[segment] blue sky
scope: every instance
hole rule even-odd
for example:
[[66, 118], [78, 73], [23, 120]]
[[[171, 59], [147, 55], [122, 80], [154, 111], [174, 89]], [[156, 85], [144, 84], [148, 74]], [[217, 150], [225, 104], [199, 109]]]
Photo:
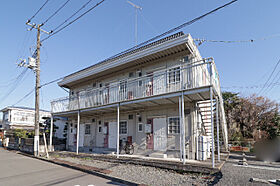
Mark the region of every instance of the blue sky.
[[[84, 68], [133, 46], [134, 42], [134, 8], [124, 0], [106, 0], [105, 3], [53, 37], [43, 43], [41, 51], [41, 83], [47, 82]], [[23, 69], [16, 66], [20, 58], [26, 58], [31, 55], [30, 48], [34, 48], [36, 41], [36, 31], [27, 31], [26, 20], [32, 16], [45, 1], [41, 0], [11, 0], [1, 2], [0, 15], [0, 52], [1, 56], [0, 81], [0, 108], [14, 104], [34, 87], [35, 79], [35, 74], [29, 70], [24, 79], [8, 97], [4, 97], [12, 87], [14, 78], [18, 76]], [[244, 40], [261, 38], [280, 33], [279, 16], [280, 0], [240, 0], [235, 3], [183, 29], [184, 33], [190, 33], [193, 38], [200, 38], [212, 40]], [[264, 40], [258, 40], [252, 43], [212, 43], [206, 42], [198, 47], [203, 57], [214, 57], [220, 76], [222, 87], [263, 85], [280, 57], [278, 45], [280, 36]], [[219, 0], [130, 0], [144, 8], [138, 16], [138, 41], [142, 42], [185, 22], [230, 1]], [[64, 9], [51, 19], [43, 28], [48, 31], [52, 29], [62, 22], [76, 10], [82, 6], [87, 0], [71, 0]], [[55, 83], [45, 87], [41, 91], [41, 108], [50, 110], [50, 100], [61, 97], [66, 96], [66, 92]], [[31, 22], [41, 23], [67, 0], [51, 0], [44, 8]], [[231, 88], [228, 90], [239, 92], [243, 95], [248, 95], [257, 92], [261, 89], [253, 88]], [[271, 91], [263, 95], [280, 102], [279, 86], [275, 86]], [[34, 107], [34, 93], [18, 105]], [[98, 1], [94, 0], [90, 5], [94, 5]], [[280, 70], [278, 66], [276, 73]], [[46, 37], [43, 33], [42, 38]]]

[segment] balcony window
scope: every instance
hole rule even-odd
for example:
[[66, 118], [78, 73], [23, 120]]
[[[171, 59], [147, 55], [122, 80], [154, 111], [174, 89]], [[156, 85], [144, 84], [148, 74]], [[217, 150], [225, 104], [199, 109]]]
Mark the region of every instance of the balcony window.
[[172, 117], [168, 118], [168, 133], [171, 134], [179, 134], [180, 132], [180, 121], [179, 117]]
[[128, 132], [127, 127], [127, 121], [120, 121], [119, 128], [119, 134], [123, 134], [123, 135], [127, 134], [127, 130]]
[[169, 69], [168, 74], [168, 83], [170, 84], [174, 84], [180, 82], [180, 67], [176, 67], [176, 68]]

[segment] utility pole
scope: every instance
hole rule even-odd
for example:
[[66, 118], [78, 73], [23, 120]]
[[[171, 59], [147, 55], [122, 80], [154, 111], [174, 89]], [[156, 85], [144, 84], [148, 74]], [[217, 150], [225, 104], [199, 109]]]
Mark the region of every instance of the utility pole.
[[139, 6], [129, 1], [127, 1], [128, 3], [132, 5], [135, 9], [135, 45], [137, 45], [138, 41], [137, 42], [138, 32], [137, 34], [138, 30], [138, 19], [137, 15], [138, 13], [138, 9], [141, 10], [142, 10], [142, 7]]
[[[34, 129], [35, 133], [34, 140], [34, 156], [39, 156], [39, 128], [40, 130], [39, 123], [40, 115], [39, 111], [40, 111], [39, 103], [40, 99], [39, 95], [40, 83], [40, 53], [41, 43], [40, 39], [41, 31], [47, 34], [51, 34], [50, 33], [43, 30], [39, 27], [44, 26], [41, 24], [37, 24], [39, 25], [33, 24], [35, 23], [31, 24], [30, 23], [29, 19], [25, 24], [31, 27], [29, 30], [30, 32], [33, 28], [37, 30], [37, 45], [35, 53], [36, 57], [36, 62], [35, 66], [33, 66], [27, 65], [28, 68], [32, 68], [35, 71], [36, 75], [35, 95], [35, 124]], [[25, 65], [24, 65], [22, 66], [27, 66]]]

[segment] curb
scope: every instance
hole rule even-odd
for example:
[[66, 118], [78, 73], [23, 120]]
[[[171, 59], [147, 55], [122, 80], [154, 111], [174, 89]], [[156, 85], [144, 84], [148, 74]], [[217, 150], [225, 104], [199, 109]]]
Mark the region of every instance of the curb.
[[57, 162], [55, 161], [42, 158], [33, 156], [33, 155], [26, 153], [14, 150], [8, 150], [14, 152], [21, 155], [36, 159], [47, 162], [61, 166], [68, 168], [69, 168], [83, 172], [100, 177], [110, 180], [114, 182], [121, 183], [126, 185], [135, 186], [146, 186], [143, 184], [141, 184], [124, 180], [121, 179], [116, 177], [111, 176], [98, 172], [81, 168], [76, 166], [71, 165], [64, 163]]

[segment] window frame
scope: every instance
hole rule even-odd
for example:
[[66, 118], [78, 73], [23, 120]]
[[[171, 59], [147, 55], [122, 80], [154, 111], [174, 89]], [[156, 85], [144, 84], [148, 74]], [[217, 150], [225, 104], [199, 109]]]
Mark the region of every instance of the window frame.
[[[180, 117], [178, 116], [170, 116], [172, 117], [168, 117], [168, 134], [173, 135], [179, 135], [181, 131], [180, 130]], [[178, 119], [178, 126], [174, 125], [171, 125], [170, 120], [171, 119]], [[171, 131], [170, 129], [171, 127]], [[173, 129], [174, 128], [176, 129]]]
[[[102, 123], [98, 123], [98, 133], [102, 133]], [[100, 129], [101, 129], [101, 130], [100, 131]]]
[[[119, 123], [119, 135], [128, 135], [128, 121], [126, 120], [121, 120]], [[120, 133], [122, 132], [121, 125], [122, 122], [125, 122], [126, 124], [126, 133]]]
[[174, 66], [176, 67], [169, 68], [167, 71], [167, 84], [169, 85], [176, 84], [181, 82], [181, 66]]
[[[91, 125], [89, 124], [85, 124], [85, 135], [91, 135]], [[88, 127], [90, 128], [87, 128]]]
[[[143, 132], [144, 130], [144, 124], [143, 123], [139, 123], [138, 122], [137, 127], [138, 132]], [[139, 126], [142, 125], [142, 130], [139, 130]]]

